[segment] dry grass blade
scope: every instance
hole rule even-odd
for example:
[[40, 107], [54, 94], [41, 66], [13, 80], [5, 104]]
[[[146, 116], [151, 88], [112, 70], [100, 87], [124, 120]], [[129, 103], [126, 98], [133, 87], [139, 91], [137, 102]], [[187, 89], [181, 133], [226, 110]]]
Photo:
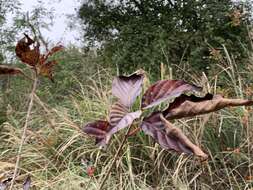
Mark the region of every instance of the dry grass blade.
[[132, 125], [131, 124], [128, 128], [128, 129], [118, 149], [117, 150], [117, 151], [113, 159], [105, 176], [102, 180], [102, 182], [101, 182], [99, 187], [98, 190], [102, 190], [103, 187], [106, 181], [109, 176], [114, 164], [115, 164], [116, 161], [119, 156], [120, 152], [122, 149], [129, 135], [129, 133], [131, 129]]

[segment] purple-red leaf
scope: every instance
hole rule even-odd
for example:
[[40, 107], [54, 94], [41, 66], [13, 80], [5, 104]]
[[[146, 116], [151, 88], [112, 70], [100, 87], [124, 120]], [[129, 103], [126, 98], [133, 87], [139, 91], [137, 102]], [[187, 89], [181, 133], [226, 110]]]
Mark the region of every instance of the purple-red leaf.
[[182, 94], [190, 92], [200, 91], [203, 89], [201, 88], [196, 86], [185, 82], [186, 81], [178, 80], [161, 80], [150, 86], [144, 94], [142, 98], [142, 105], [141, 107], [145, 109], [148, 108], [158, 105], [163, 102], [168, 100], [173, 99], [181, 95]]
[[113, 134], [126, 127], [132, 124], [133, 121], [141, 116], [141, 110], [134, 112], [129, 113], [129, 109], [119, 102], [117, 102], [111, 107], [110, 112], [110, 123], [112, 127], [110, 131], [108, 133], [108, 138], [106, 139], [110, 139], [110, 138]]
[[92, 136], [96, 137], [96, 144], [100, 146], [105, 147], [109, 142], [113, 134], [114, 134], [120, 130], [123, 129], [128, 126], [131, 125], [134, 120], [140, 117], [141, 113], [141, 111], [140, 110], [135, 112], [128, 113], [127, 107], [126, 109], [124, 105], [117, 103], [116, 104], [112, 106], [110, 114], [110, 123], [106, 121], [100, 120], [86, 124], [83, 128], [83, 131], [88, 134]]
[[189, 96], [183, 95], [175, 99], [163, 113], [166, 119], [179, 119], [185, 117], [192, 117], [192, 116], [204, 114], [212, 112], [231, 106], [248, 106], [253, 105], [253, 101], [251, 100], [235, 99], [230, 99], [224, 98], [220, 95], [214, 95], [208, 94], [204, 97], [197, 97], [193, 95]]
[[141, 89], [144, 77], [144, 71], [142, 70], [140, 70], [134, 73], [129, 76], [119, 76], [114, 78], [112, 85], [112, 94], [118, 98], [119, 98], [120, 103], [129, 108], [134, 102], [137, 96], [141, 93]]
[[117, 125], [113, 127], [112, 128], [108, 133], [107, 136], [110, 137], [106, 139], [110, 139], [111, 136], [120, 130], [123, 129], [128, 126], [132, 124], [134, 120], [139, 118], [141, 115], [142, 111], [140, 110], [139, 110], [135, 112], [128, 113], [120, 120], [119, 121]]
[[113, 127], [115, 127], [119, 122], [129, 111], [129, 109], [119, 102], [115, 102], [117, 103], [113, 104], [110, 110], [109, 119], [110, 117], [110, 125]]
[[143, 130], [145, 134], [149, 135], [154, 138], [155, 141], [160, 144], [162, 148], [169, 150], [172, 150], [188, 154], [194, 154], [201, 157], [205, 159], [207, 158], [207, 155], [197, 146], [192, 143], [183, 133], [179, 128], [173, 126], [169, 121], [165, 120], [160, 112], [157, 112], [152, 114], [148, 117], [144, 119], [141, 125], [141, 129]]
[[23, 73], [21, 69], [19, 68], [13, 67], [9, 67], [4, 65], [0, 65], [0, 75], [6, 75], [4, 74], [11, 75], [22, 74]]
[[6, 190], [7, 188], [7, 183], [0, 182], [0, 190]]
[[31, 178], [29, 175], [25, 180], [24, 184], [23, 185], [23, 190], [29, 190], [31, 186]]
[[109, 122], [101, 120], [97, 120], [99, 121], [92, 122], [85, 125], [82, 130], [89, 135], [94, 136], [96, 139], [96, 144], [100, 146], [105, 146], [106, 142], [106, 135], [110, 129], [111, 128]]

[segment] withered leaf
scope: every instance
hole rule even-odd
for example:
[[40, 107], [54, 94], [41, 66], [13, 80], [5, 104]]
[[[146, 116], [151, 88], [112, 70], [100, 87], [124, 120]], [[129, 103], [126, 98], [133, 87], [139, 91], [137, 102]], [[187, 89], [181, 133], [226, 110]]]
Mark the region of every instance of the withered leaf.
[[49, 61], [41, 65], [38, 65], [37, 67], [38, 71], [38, 75], [39, 74], [43, 76], [48, 77], [52, 82], [53, 80], [53, 68], [55, 64], [56, 66], [57, 62], [54, 60], [50, 61]]
[[201, 88], [196, 86], [185, 82], [186, 81], [180, 80], [160, 80], [148, 88], [146, 92], [144, 94], [142, 98], [142, 105], [141, 107], [145, 109], [148, 108], [158, 105], [163, 102], [168, 100], [173, 99], [181, 95], [182, 94], [189, 92], [201, 91], [203, 89]]
[[106, 135], [110, 129], [111, 127], [109, 123], [109, 122], [102, 120], [97, 120], [99, 121], [92, 122], [85, 125], [82, 129], [83, 131], [89, 135], [94, 136], [96, 139], [96, 145], [101, 146], [105, 146], [106, 142]]
[[144, 118], [144, 119], [141, 125], [141, 129], [143, 130], [145, 134], [149, 135], [154, 138], [155, 141], [160, 144], [162, 148], [169, 150], [172, 150], [188, 154], [194, 154], [205, 159], [207, 158], [207, 155], [197, 146], [192, 143], [183, 133], [179, 128], [173, 126], [169, 121], [165, 120], [160, 112], [154, 112], [154, 113], [149, 116], [150, 117]]
[[55, 53], [64, 49], [64, 46], [60, 45], [54, 47], [48, 52], [47, 56], [51, 56]]
[[[33, 67], [39, 62], [40, 56], [39, 44], [38, 42], [35, 46], [35, 41], [31, 39], [28, 35], [25, 34], [25, 37], [18, 41], [17, 45], [16, 46], [15, 50], [17, 57], [19, 57], [22, 62], [27, 64]], [[33, 47], [32, 48], [30, 47], [33, 43]]]
[[2, 65], [0, 65], [0, 75], [6, 75], [4, 74], [11, 75], [22, 74], [23, 73], [21, 69], [16, 67], [10, 67]]
[[143, 70], [139, 70], [134, 73], [128, 76], [119, 76], [114, 78], [112, 85], [112, 94], [118, 98], [119, 98], [120, 103], [129, 108], [134, 102], [137, 97], [141, 93], [141, 89], [144, 77], [144, 72]]
[[49, 51], [48, 51], [46, 55], [42, 55], [41, 57], [40, 64], [44, 64], [50, 56], [51, 56], [59, 51], [63, 50], [65, 48], [63, 47], [65, 46], [59, 45], [54, 47]]
[[204, 97], [197, 97], [193, 95], [189, 96], [183, 95], [175, 99], [174, 101], [163, 113], [166, 119], [179, 119], [185, 117], [192, 117], [192, 116], [204, 114], [212, 112], [231, 106], [248, 106], [253, 105], [253, 101], [251, 100], [235, 99], [230, 99], [224, 98], [220, 95], [214, 95], [208, 94]]
[[28, 175], [24, 182], [23, 186], [23, 190], [29, 190], [31, 186], [31, 177], [29, 176]]

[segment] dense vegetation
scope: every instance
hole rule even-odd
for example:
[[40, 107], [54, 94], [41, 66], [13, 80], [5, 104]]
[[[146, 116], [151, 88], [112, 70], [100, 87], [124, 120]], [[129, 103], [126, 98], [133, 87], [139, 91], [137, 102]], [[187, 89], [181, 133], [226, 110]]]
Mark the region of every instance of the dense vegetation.
[[158, 65], [162, 62], [166, 65], [170, 66], [174, 65], [179, 66], [187, 65], [187, 71], [193, 71], [195, 70], [208, 72], [218, 58], [210, 59], [211, 56], [217, 56], [217, 51], [221, 50], [225, 45], [229, 52], [233, 54], [236, 59], [242, 61], [248, 55], [244, 48], [249, 49], [250, 42], [248, 36], [248, 25], [251, 19], [251, 3], [236, 3], [230, 0], [197, 1], [193, 0], [184, 1], [146, 0], [142, 1], [136, 0], [119, 1], [93, 0], [84, 3], [79, 10], [79, 14], [86, 28], [85, 37], [88, 41], [88, 47], [97, 43], [101, 44], [102, 53], [108, 58], [109, 65], [113, 67], [118, 67], [120, 71], [124, 72], [129, 70], [133, 71], [138, 67], [144, 68], [148, 71], [152, 69], [152, 73], [159, 74], [159, 69]]
[[[188, 0], [166, 1], [161, 0], [149, 1], [128, 0], [122, 1], [89, 0], [84, 2], [76, 14], [81, 19], [85, 35], [83, 48], [67, 45], [64, 50], [52, 56], [49, 60], [57, 60], [58, 64], [54, 66], [54, 84], [47, 78], [39, 77], [27, 130], [21, 154], [18, 173], [14, 188], [21, 188], [26, 176], [31, 175], [31, 189], [97, 189], [106, 175], [127, 130], [122, 130], [113, 137], [106, 150], [102, 150], [94, 145], [94, 140], [80, 130], [86, 123], [100, 119], [108, 120], [110, 108], [114, 101], [111, 90], [112, 80], [115, 75], [121, 73], [129, 74], [138, 69], [145, 69], [147, 77], [144, 81], [143, 90], [147, 89], [155, 80], [166, 79], [182, 79], [203, 88], [205, 93], [221, 94], [228, 98], [253, 99], [253, 59], [252, 44], [253, 38], [251, 1], [206, 1]], [[253, 189], [253, 183], [253, 117], [252, 107], [241, 106], [199, 116], [172, 121], [175, 126], [182, 130], [187, 137], [208, 155], [208, 159], [203, 162], [197, 157], [166, 150], [157, 145], [153, 139], [142, 132], [128, 138], [112, 168], [104, 185], [104, 189], [216, 189]], [[33, 81], [22, 75], [9, 76], [0, 74], [1, 92], [0, 90], [0, 190], [4, 181], [12, 177], [22, 136]], [[23, 37], [23, 31], [28, 32], [31, 37], [36, 35], [42, 46], [48, 45], [49, 49], [55, 45], [47, 42], [40, 31], [41, 27], [51, 25], [43, 21], [50, 16], [45, 7], [39, 7], [29, 15], [19, 10], [19, 1], [0, 1], [0, 62], [21, 68], [26, 76], [34, 77], [34, 71], [16, 57], [15, 52], [16, 43]], [[6, 14], [11, 11], [16, 14], [13, 26], [6, 26]], [[138, 98], [132, 110], [137, 110], [140, 100]]]

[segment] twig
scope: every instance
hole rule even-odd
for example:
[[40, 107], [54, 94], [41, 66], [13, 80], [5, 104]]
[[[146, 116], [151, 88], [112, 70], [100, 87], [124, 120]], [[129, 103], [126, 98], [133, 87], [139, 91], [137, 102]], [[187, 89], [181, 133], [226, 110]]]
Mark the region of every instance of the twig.
[[38, 81], [38, 77], [36, 73], [35, 75], [35, 78], [33, 84], [32, 90], [30, 96], [30, 100], [27, 112], [25, 123], [23, 129], [23, 131], [20, 145], [19, 146], [15, 168], [13, 176], [11, 181], [10, 190], [12, 190], [12, 189], [14, 185], [15, 180], [17, 173], [19, 165], [21, 154], [24, 142], [25, 142], [26, 134], [28, 126], [28, 123], [30, 118], [31, 112], [33, 105], [34, 96], [36, 89]]
[[108, 177], [111, 172], [112, 168], [118, 157], [120, 152], [122, 149], [129, 135], [129, 133], [131, 129], [131, 127], [134, 125], [130, 125], [128, 128], [128, 129], [121, 144], [116, 153], [110, 166], [106, 174], [99, 187], [98, 190], [102, 190], [103, 187]]
[[136, 135], [141, 129], [142, 128], [138, 127], [134, 129], [129, 132], [128, 137], [130, 137]]

